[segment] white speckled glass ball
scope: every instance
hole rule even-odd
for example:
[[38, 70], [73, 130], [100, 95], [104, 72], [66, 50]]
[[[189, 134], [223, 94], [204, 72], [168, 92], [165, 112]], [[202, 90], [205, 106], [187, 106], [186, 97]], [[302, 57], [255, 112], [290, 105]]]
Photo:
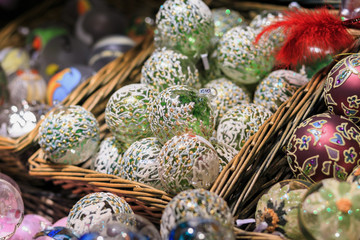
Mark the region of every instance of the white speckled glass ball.
[[206, 96], [200, 94], [195, 90], [187, 86], [172, 86], [161, 92], [154, 100], [149, 109], [149, 120], [151, 129], [160, 142], [163, 144], [174, 136], [180, 135], [184, 133], [190, 133], [204, 137], [208, 140], [210, 138], [215, 126], [214, 116], [210, 101]]
[[290, 98], [295, 92], [298, 88], [308, 82], [308, 78], [305, 76], [290, 70], [278, 70], [271, 73], [265, 78], [260, 82], [255, 91], [254, 98], [254, 103], [261, 105], [267, 108], [273, 112], [276, 112], [280, 105]]
[[216, 140], [215, 140], [211, 142], [215, 149], [219, 157], [220, 161], [219, 169], [219, 173], [221, 173], [221, 172], [226, 165], [237, 155], [239, 151], [238, 151], [232, 147], [222, 142], [220, 142]]
[[207, 5], [201, 0], [166, 0], [160, 8], [156, 16], [156, 21], [158, 34], [157, 35], [160, 39], [161, 45], [177, 50], [183, 54], [193, 58], [199, 58], [200, 54], [207, 53], [208, 50], [211, 44], [211, 40], [214, 35], [214, 25], [211, 11]]
[[271, 70], [274, 64], [273, 49], [274, 45], [271, 41], [267, 41], [262, 38], [258, 44], [254, 44], [257, 33], [253, 28], [247, 27], [234, 27], [224, 34], [220, 40], [217, 48], [218, 54], [217, 59], [220, 67], [225, 75], [237, 83], [244, 84], [253, 84], [258, 82], [266, 76]]
[[39, 144], [42, 149], [47, 155], [52, 162], [62, 164], [71, 164], [75, 165], [83, 162], [89, 159], [97, 150], [99, 144], [100, 134], [98, 122], [92, 113], [80, 106], [75, 105], [73, 106], [62, 106], [54, 109], [43, 121], [39, 129]]
[[193, 189], [191, 190], [183, 191], [176, 196], [169, 202], [164, 211], [161, 220], [160, 233], [163, 240], [167, 240], [170, 232], [178, 223], [197, 217], [208, 219], [213, 219], [217, 221], [221, 224], [226, 228], [232, 229], [234, 224], [231, 212], [225, 201], [220, 197], [214, 193], [203, 189]]
[[154, 91], [148, 86], [144, 84], [130, 84], [119, 89], [110, 97], [105, 110], [105, 117], [106, 123], [113, 134], [120, 142], [131, 144], [135, 141], [152, 135], [149, 125], [147, 109], [154, 95]]
[[108, 137], [106, 138], [101, 142], [99, 151], [96, 156], [93, 160], [92, 169], [100, 173], [118, 175], [120, 174], [120, 169], [119, 162], [122, 158], [126, 148], [123, 144], [116, 140], [116, 138], [112, 136], [113, 137]]
[[193, 188], [202, 188], [206, 189], [210, 188], [212, 184], [215, 180], [219, 173], [219, 162], [220, 160], [213, 146], [205, 139], [199, 136], [187, 134], [173, 137], [163, 146], [158, 156], [158, 164], [159, 162], [158, 170], [162, 185], [167, 192], [175, 194], [181, 191]]
[[71, 229], [79, 235], [81, 235], [89, 231], [93, 227], [115, 214], [125, 213], [126, 214], [134, 214], [129, 204], [122, 198], [118, 196], [108, 192], [97, 192], [86, 195], [82, 198], [74, 205], [70, 211], [67, 219], [67, 223], [66, 227]]
[[153, 53], [144, 64], [142, 68], [141, 83], [148, 84], [152, 86], [155, 89], [160, 92], [171, 86], [178, 85], [187, 85], [191, 87], [198, 88], [200, 87], [199, 73], [194, 64], [188, 57], [182, 54], [175, 51], [163, 48], [153, 52]]
[[241, 103], [247, 102], [248, 104], [251, 100], [249, 94], [247, 90], [235, 84], [231, 81], [225, 78], [220, 78], [211, 81], [205, 85], [205, 88], [211, 88], [215, 89], [217, 93], [215, 97], [211, 99], [211, 104], [214, 110], [216, 120], [216, 124], [218, 124], [221, 118], [224, 114], [226, 112], [233, 107]]
[[269, 110], [262, 106], [251, 103], [249, 104], [245, 104], [239, 105], [231, 109], [221, 118], [217, 131], [217, 140], [226, 144], [234, 148], [239, 151], [248, 139], [258, 131], [261, 126], [272, 114]]
[[157, 158], [162, 147], [162, 144], [154, 137], [148, 137], [135, 142], [126, 150], [120, 163], [121, 173], [122, 173], [121, 177], [130, 180], [147, 184], [156, 188], [161, 189], [161, 185], [159, 176], [158, 171], [158, 165]]

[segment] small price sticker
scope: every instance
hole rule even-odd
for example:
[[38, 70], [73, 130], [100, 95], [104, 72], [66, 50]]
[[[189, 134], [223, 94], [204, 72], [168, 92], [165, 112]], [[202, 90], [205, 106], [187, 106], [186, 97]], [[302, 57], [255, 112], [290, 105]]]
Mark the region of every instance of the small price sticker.
[[199, 89], [199, 94], [204, 95], [205, 95], [209, 98], [212, 98], [217, 96], [217, 92], [216, 89], [212, 88], [201, 88], [203, 89]]

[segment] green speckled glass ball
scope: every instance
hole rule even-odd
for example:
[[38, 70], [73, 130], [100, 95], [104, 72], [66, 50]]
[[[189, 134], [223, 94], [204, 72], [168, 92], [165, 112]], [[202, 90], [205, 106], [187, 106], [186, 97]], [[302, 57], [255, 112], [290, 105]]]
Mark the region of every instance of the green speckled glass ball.
[[354, 183], [358, 185], [359, 187], [360, 185], [360, 166], [356, 166], [358, 167], [355, 167], [349, 176], [347, 177], [346, 181], [350, 183]]
[[211, 142], [215, 149], [219, 157], [220, 161], [219, 169], [219, 173], [221, 173], [221, 172], [226, 165], [237, 155], [239, 151], [238, 151], [232, 147], [222, 142], [220, 142], [215, 139], [212, 141]]
[[216, 97], [211, 99], [211, 104], [214, 110], [216, 120], [216, 124], [218, 124], [220, 120], [227, 111], [233, 107], [241, 103], [248, 102], [246, 103], [252, 102], [246, 89], [239, 86], [235, 84], [231, 81], [225, 78], [220, 78], [211, 81], [205, 85], [205, 88], [214, 88], [217, 93]]
[[78, 201], [71, 209], [67, 218], [67, 222], [66, 227], [74, 231], [79, 235], [89, 232], [92, 228], [103, 221], [108, 219], [114, 215], [123, 213], [126, 214], [133, 214], [133, 211], [128, 203], [122, 198], [114, 194], [107, 192], [97, 192], [95, 193], [91, 193], [85, 196]]
[[245, 84], [253, 84], [258, 82], [266, 76], [271, 70], [274, 64], [273, 50], [274, 44], [270, 41], [264, 40], [264, 38], [260, 39], [259, 43], [255, 45], [254, 43], [257, 33], [253, 28], [247, 27], [246, 28], [240, 27], [234, 27], [224, 34], [220, 40], [217, 48], [218, 54], [217, 59], [220, 67], [225, 75], [231, 79], [236, 83]]
[[93, 161], [91, 168], [96, 171], [101, 173], [108, 174], [119, 175], [119, 163], [118, 163], [122, 158], [126, 148], [123, 144], [118, 141], [117, 141], [115, 137], [107, 137], [101, 142], [99, 151]]
[[147, 109], [155, 93], [150, 87], [144, 84], [130, 84], [119, 89], [110, 97], [105, 110], [105, 117], [106, 123], [113, 135], [121, 142], [132, 144], [133, 142], [152, 135], [149, 122]]
[[286, 180], [272, 186], [267, 193], [260, 198], [257, 205], [255, 216], [257, 228], [262, 232], [273, 233], [280, 233], [291, 239], [296, 239], [298, 240], [305, 239], [301, 233], [298, 223], [298, 207], [303, 197], [311, 184], [303, 181], [295, 180]]
[[242, 104], [234, 107], [224, 114], [220, 121], [217, 131], [217, 140], [231, 146], [232, 147], [239, 151], [248, 139], [258, 131], [261, 126], [272, 114], [269, 110], [262, 106], [251, 103], [247, 104]]
[[147, 184], [156, 188], [161, 189], [161, 185], [159, 176], [158, 171], [158, 167], [157, 158], [162, 147], [162, 144], [154, 137], [148, 137], [135, 142], [126, 150], [120, 163], [121, 168], [122, 178], [130, 180]]
[[214, 21], [215, 33], [215, 37], [219, 39], [220, 38], [229, 30], [234, 27], [242, 25], [246, 25], [245, 18], [237, 11], [231, 9], [223, 8], [214, 8], [216, 9], [212, 9], [212, 13]]
[[200, 94], [195, 90], [187, 86], [172, 86], [161, 92], [154, 100], [149, 108], [149, 120], [151, 129], [160, 142], [163, 144], [174, 136], [180, 135], [184, 133], [193, 133], [191, 134], [202, 136], [208, 139], [210, 138], [215, 126], [215, 120], [212, 108], [210, 104], [210, 100], [205, 96]]
[[344, 240], [352, 240], [359, 239], [360, 233], [360, 190], [357, 184], [352, 184], [348, 182], [342, 181], [332, 178], [327, 178], [312, 186], [307, 192], [299, 206], [299, 223], [302, 233], [307, 239], [328, 240], [335, 240], [339, 239]]
[[80, 106], [75, 105], [73, 106], [62, 106], [54, 109], [43, 121], [39, 129], [39, 144], [42, 149], [47, 155], [52, 162], [62, 164], [69, 164], [76, 165], [89, 159], [92, 155], [96, 153], [99, 144], [100, 134], [98, 122], [92, 113]]
[[214, 35], [214, 25], [211, 11], [207, 5], [201, 0], [166, 0], [163, 5], [161, 5], [156, 17], [157, 30], [158, 32], [157, 36], [160, 37], [160, 41], [163, 46], [176, 50], [192, 58], [199, 58], [200, 54], [207, 53], [211, 45], [211, 40]]
[[232, 215], [230, 210], [226, 202], [220, 197], [214, 193], [203, 189], [195, 189], [191, 190], [184, 191], [175, 196], [167, 205], [164, 211], [161, 219], [160, 232], [163, 240], [168, 240], [169, 234], [174, 227], [181, 222], [197, 217], [207, 219], [213, 219], [217, 221], [221, 224], [227, 229], [232, 229], [234, 225]]
[[289, 99], [295, 92], [298, 88], [308, 82], [308, 78], [303, 75], [290, 70], [278, 70], [270, 73], [267, 77], [263, 79], [257, 87], [255, 91], [254, 99], [254, 103], [261, 105], [269, 109], [273, 112], [276, 112], [280, 105]]
[[154, 52], [143, 65], [141, 73], [141, 83], [148, 84], [152, 86], [155, 89], [160, 92], [171, 86], [178, 85], [187, 85], [191, 87], [198, 88], [200, 87], [199, 73], [194, 64], [188, 57], [180, 53], [162, 48]]
[[220, 160], [213, 146], [205, 139], [199, 136], [187, 134], [174, 137], [165, 143], [160, 152], [158, 158], [158, 170], [162, 185], [167, 192], [174, 194], [178, 193], [181, 191], [194, 188], [200, 188], [209, 189], [219, 173], [219, 162]]

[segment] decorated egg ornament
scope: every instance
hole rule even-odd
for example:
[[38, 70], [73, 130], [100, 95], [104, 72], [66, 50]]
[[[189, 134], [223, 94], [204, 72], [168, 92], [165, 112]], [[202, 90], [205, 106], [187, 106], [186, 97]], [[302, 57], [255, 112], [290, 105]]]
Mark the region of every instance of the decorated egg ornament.
[[326, 178], [335, 178], [344, 180], [359, 163], [360, 157], [360, 129], [351, 121], [343, 116], [333, 115], [327, 113], [323, 113], [311, 117], [305, 120], [296, 128], [289, 141], [286, 152], [288, 162], [295, 176], [300, 179], [309, 179], [316, 182]]
[[348, 56], [337, 63], [330, 71], [327, 77], [324, 89], [324, 99], [330, 113], [341, 115], [344, 115], [357, 124], [360, 120], [360, 83], [359, 79], [360, 69], [360, 54], [353, 54]]

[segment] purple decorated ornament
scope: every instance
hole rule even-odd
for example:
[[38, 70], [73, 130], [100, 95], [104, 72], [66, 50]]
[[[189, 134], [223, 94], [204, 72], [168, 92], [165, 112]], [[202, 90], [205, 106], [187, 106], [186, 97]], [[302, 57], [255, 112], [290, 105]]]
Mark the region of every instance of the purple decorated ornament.
[[339, 115], [343, 115], [347, 117], [355, 123], [358, 124], [360, 120], [360, 80], [359, 76], [360, 72], [360, 54], [353, 54], [338, 62], [331, 70], [328, 75], [326, 81], [324, 89], [324, 99], [330, 113]]
[[287, 146], [287, 160], [295, 176], [300, 179], [309, 179], [316, 182], [326, 178], [336, 178], [344, 180], [359, 163], [360, 157], [360, 129], [351, 121], [343, 116], [331, 115], [328, 113], [323, 113], [311, 117], [302, 122], [295, 130]]

